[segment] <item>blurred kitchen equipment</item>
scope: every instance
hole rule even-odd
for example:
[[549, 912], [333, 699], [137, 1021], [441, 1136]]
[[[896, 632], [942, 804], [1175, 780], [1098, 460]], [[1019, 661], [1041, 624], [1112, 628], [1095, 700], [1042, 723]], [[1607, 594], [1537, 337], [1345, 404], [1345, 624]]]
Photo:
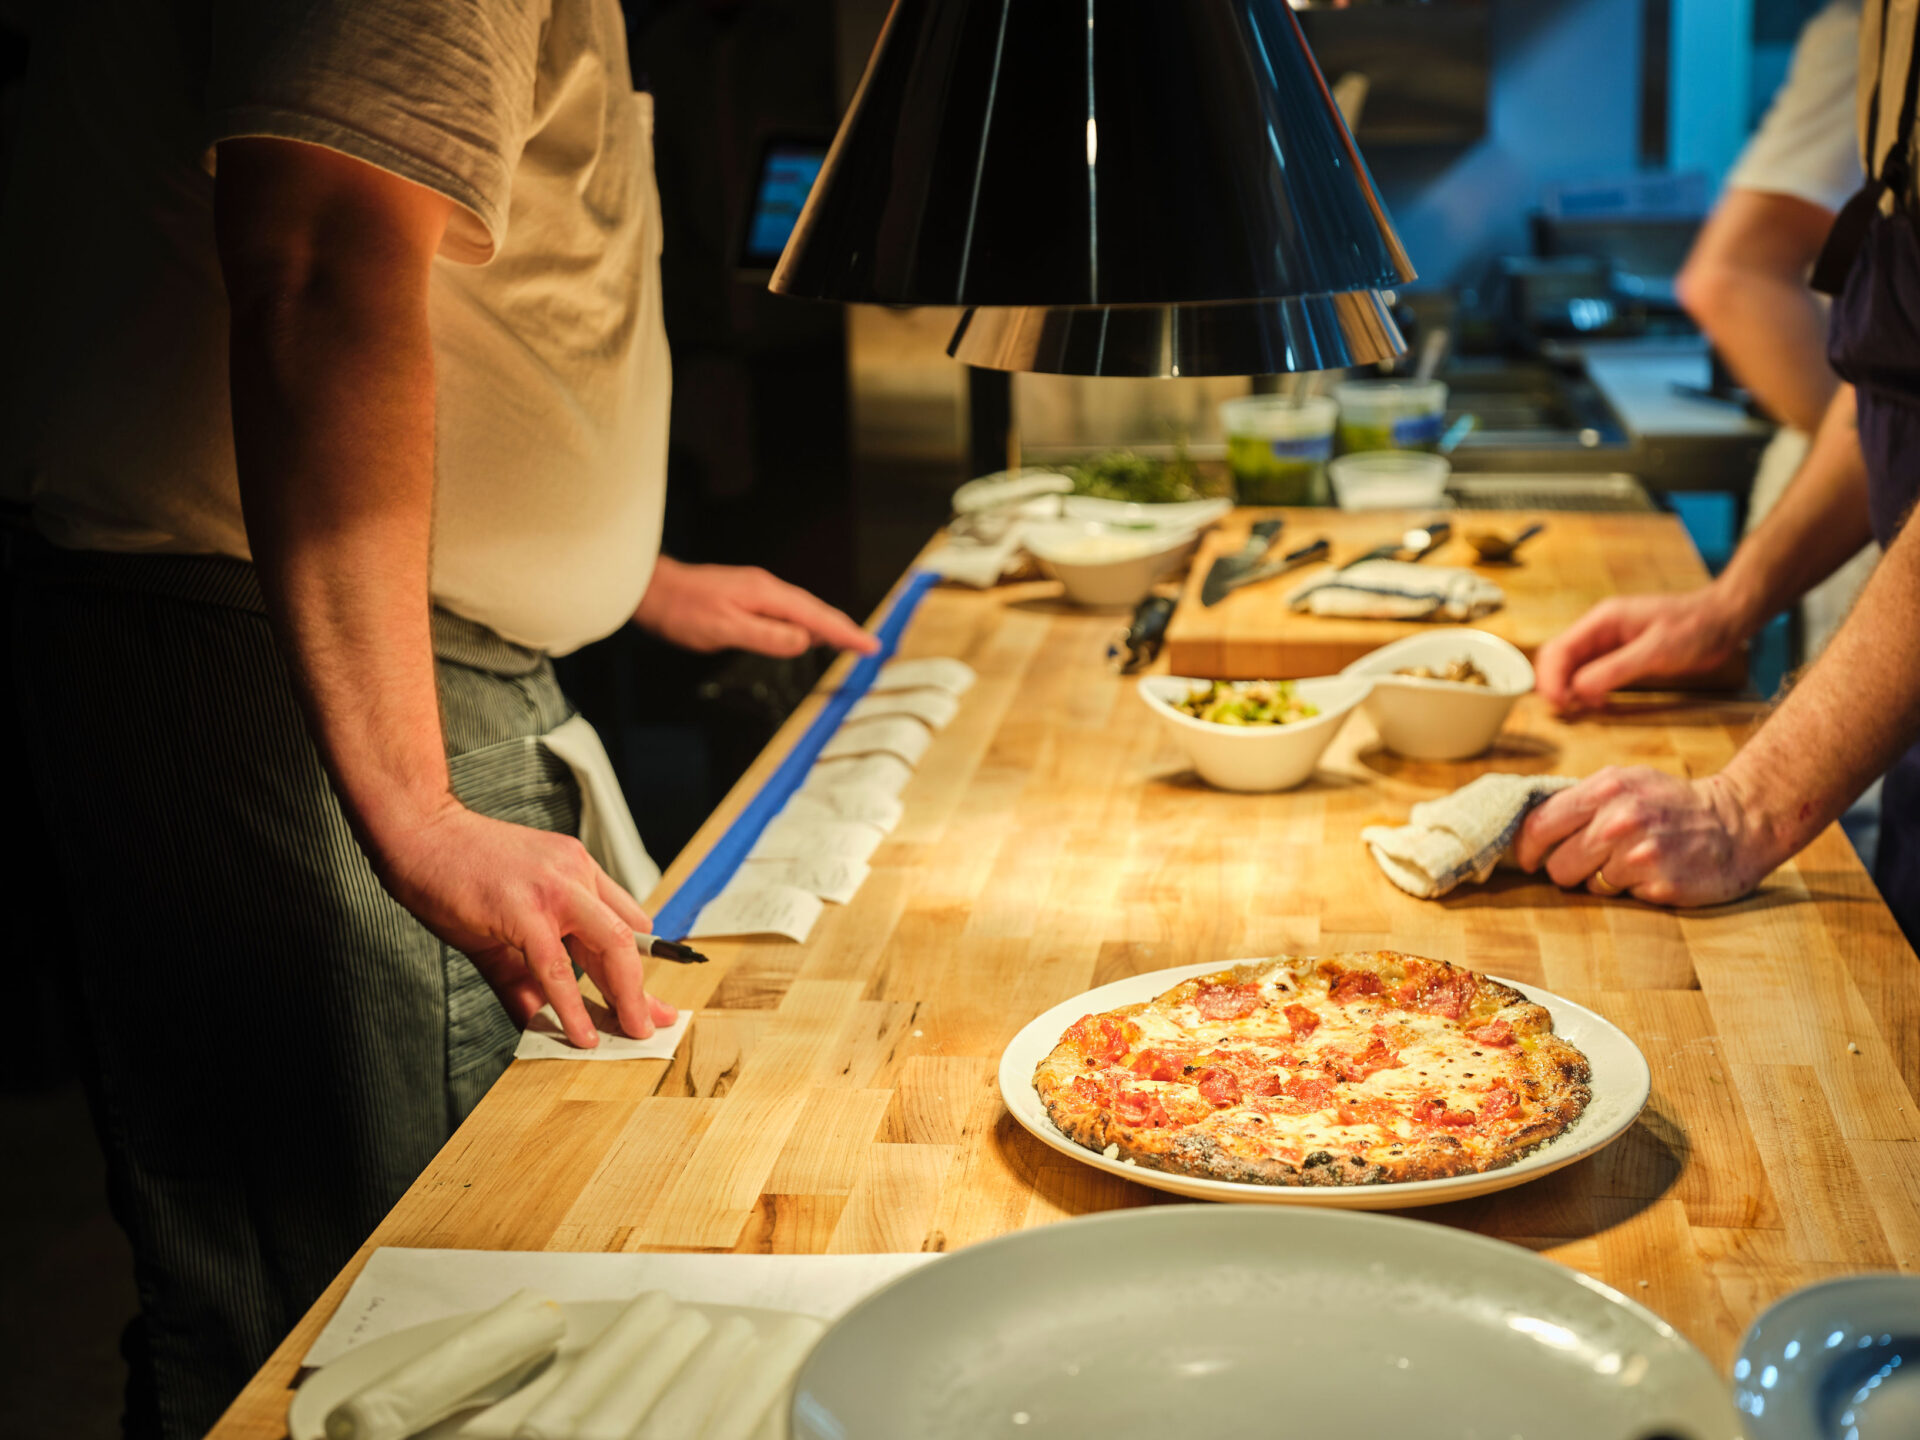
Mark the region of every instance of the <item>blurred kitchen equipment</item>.
[[1422, 339], [1414, 379], [1418, 384], [1425, 384], [1433, 380], [1445, 358], [1451, 341], [1451, 332], [1443, 326], [1428, 331]]
[[1429, 508], [1443, 503], [1451, 466], [1446, 456], [1413, 451], [1385, 450], [1342, 455], [1331, 462], [1328, 468], [1337, 505], [1344, 510]]
[[1545, 522], [1534, 522], [1511, 537], [1492, 531], [1467, 532], [1464, 538], [1477, 552], [1480, 563], [1497, 564], [1512, 563], [1515, 551], [1527, 541], [1546, 530]]
[[1110, 668], [1121, 674], [1132, 674], [1150, 665], [1160, 652], [1167, 628], [1178, 602], [1176, 597], [1150, 594], [1136, 608], [1130, 625], [1117, 633], [1109, 643], [1107, 657]]
[[1437, 446], [1438, 452], [1449, 457], [1454, 451], [1474, 430], [1478, 424], [1478, 417], [1471, 413], [1464, 413], [1448, 425]]
[[[970, 306], [949, 351], [972, 365], [1086, 374], [1276, 373], [1364, 364], [1402, 352], [1382, 293], [1415, 275], [1289, 7], [1251, 0], [1192, 6], [1089, 0], [1089, 7], [1011, 6], [991, 0], [898, 0], [770, 284], [777, 293], [850, 302]], [[1126, 213], [1156, 217], [1152, 224], [1098, 223]], [[1047, 216], [1037, 222], [1033, 197], [1046, 196]]]
[[1385, 542], [1346, 562], [1338, 568], [1345, 569], [1376, 559], [1393, 559], [1403, 561], [1418, 561], [1445, 543], [1451, 536], [1451, 522], [1444, 519], [1437, 519], [1407, 530], [1398, 541]]
[[1233, 591], [1274, 578], [1326, 558], [1330, 550], [1330, 543], [1322, 537], [1273, 561], [1239, 572], [1228, 579], [1211, 599], [1203, 597], [1203, 605], [1211, 606]]
[[1252, 525], [1247, 541], [1240, 551], [1216, 558], [1210, 567], [1202, 587], [1201, 596], [1203, 605], [1215, 605], [1231, 588], [1235, 577], [1254, 568], [1263, 560], [1284, 527], [1284, 518], [1270, 518]]
[[1464, 475], [1456, 472], [1449, 481], [1448, 500], [1454, 508], [1464, 510], [1548, 511], [1607, 513], [1654, 513], [1660, 509], [1648, 491], [1634, 476], [1622, 474], [1573, 475], [1483, 474]]
[[[1332, 398], [1307, 393], [1304, 382], [1296, 398], [1279, 395], [1253, 395], [1222, 401], [1219, 409], [1227, 447], [1227, 458], [1239, 503], [1254, 505], [1308, 505], [1326, 503], [1326, 464], [1332, 453], [1334, 428], [1340, 408]], [[1309, 375], [1306, 384], [1318, 377]]]
[[1431, 380], [1363, 380], [1345, 382], [1336, 387], [1335, 398], [1339, 405], [1338, 439], [1341, 452], [1435, 449], [1443, 433], [1449, 389], [1447, 383]]

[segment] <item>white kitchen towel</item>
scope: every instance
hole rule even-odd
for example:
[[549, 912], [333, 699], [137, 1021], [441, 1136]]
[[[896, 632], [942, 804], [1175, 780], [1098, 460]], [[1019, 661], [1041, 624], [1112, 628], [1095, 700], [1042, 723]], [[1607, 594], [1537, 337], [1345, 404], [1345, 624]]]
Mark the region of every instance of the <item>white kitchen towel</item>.
[[1387, 619], [1464, 621], [1490, 613], [1505, 603], [1502, 588], [1470, 570], [1383, 559], [1367, 561], [1317, 577], [1292, 592], [1288, 601], [1293, 609], [1323, 616]]
[[906, 1272], [938, 1259], [936, 1254], [764, 1255], [499, 1251], [377, 1247], [302, 1361], [308, 1367], [324, 1366], [356, 1346], [434, 1320], [488, 1309], [523, 1288], [562, 1302], [627, 1300], [643, 1290], [662, 1290], [679, 1302], [759, 1307], [835, 1319], [867, 1295]]
[[1360, 835], [1379, 867], [1396, 886], [1418, 898], [1437, 899], [1465, 881], [1484, 882], [1507, 853], [1527, 813], [1545, 797], [1580, 782], [1573, 777], [1486, 774], [1449, 795], [1413, 806], [1407, 826], [1370, 826]]
[[603, 870], [637, 900], [643, 902], [662, 874], [646, 851], [609, 758], [596, 731], [583, 715], [577, 714], [540, 739], [549, 751], [571, 769], [581, 794], [580, 841]]

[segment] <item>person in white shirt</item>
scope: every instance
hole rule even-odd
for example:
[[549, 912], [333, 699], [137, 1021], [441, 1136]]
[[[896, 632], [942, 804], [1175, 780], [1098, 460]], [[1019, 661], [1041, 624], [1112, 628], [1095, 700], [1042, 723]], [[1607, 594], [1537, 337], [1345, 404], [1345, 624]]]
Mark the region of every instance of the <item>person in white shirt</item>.
[[623, 1030], [645, 1036], [674, 1012], [649, 996], [634, 935], [650, 923], [638, 899], [657, 877], [625, 815], [597, 817], [635, 841], [616, 876], [574, 839], [598, 750], [558, 689], [548, 659], [633, 621], [683, 645], [794, 654], [818, 641], [869, 651], [874, 642], [841, 613], [760, 571], [682, 565], [659, 555], [669, 387], [648, 97], [633, 91], [616, 0], [76, 0], [47, 10], [0, 236], [9, 331], [0, 423], [0, 490], [30, 505], [40, 536], [16, 564], [16, 686], [25, 737], [70, 898], [78, 1026], [116, 1209], [135, 1247], [154, 1402], [132, 1429], [201, 1435], [505, 1067], [520, 1022], [549, 1003], [577, 1045], [597, 1040], [573, 967], [589, 972]]

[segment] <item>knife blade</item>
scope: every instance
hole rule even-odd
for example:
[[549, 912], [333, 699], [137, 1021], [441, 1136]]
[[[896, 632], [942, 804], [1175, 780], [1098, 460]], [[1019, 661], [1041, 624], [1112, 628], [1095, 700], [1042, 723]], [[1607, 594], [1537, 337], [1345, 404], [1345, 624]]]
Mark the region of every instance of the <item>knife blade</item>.
[[1451, 522], [1443, 518], [1409, 530], [1398, 540], [1379, 545], [1357, 557], [1341, 564], [1338, 569], [1345, 570], [1365, 562], [1378, 559], [1402, 559], [1408, 561], [1417, 561], [1441, 546], [1451, 537]]
[[1278, 560], [1238, 573], [1228, 578], [1225, 593], [1284, 574], [1325, 558], [1331, 549], [1326, 538], [1322, 537], [1309, 544], [1287, 554]]
[[1215, 559], [1203, 583], [1201, 594], [1202, 605], [1208, 607], [1218, 603], [1233, 587], [1233, 577], [1251, 569], [1264, 559], [1284, 525], [1284, 519], [1276, 518], [1257, 522], [1252, 528], [1249, 538], [1241, 550]]

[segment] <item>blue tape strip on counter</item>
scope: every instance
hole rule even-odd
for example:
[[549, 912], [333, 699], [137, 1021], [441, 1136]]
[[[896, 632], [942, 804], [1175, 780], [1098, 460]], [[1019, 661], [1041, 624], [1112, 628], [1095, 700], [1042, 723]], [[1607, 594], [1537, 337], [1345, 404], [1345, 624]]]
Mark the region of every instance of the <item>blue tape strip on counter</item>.
[[841, 725], [851, 707], [870, 689], [882, 665], [893, 657], [900, 638], [923, 597], [940, 579], [930, 571], [915, 571], [876, 630], [880, 651], [858, 661], [841, 687], [836, 691], [771, 777], [654, 917], [654, 933], [666, 939], [685, 940], [700, 912], [724, 888], [747, 857], [765, 829], [803, 783], [820, 752]]

